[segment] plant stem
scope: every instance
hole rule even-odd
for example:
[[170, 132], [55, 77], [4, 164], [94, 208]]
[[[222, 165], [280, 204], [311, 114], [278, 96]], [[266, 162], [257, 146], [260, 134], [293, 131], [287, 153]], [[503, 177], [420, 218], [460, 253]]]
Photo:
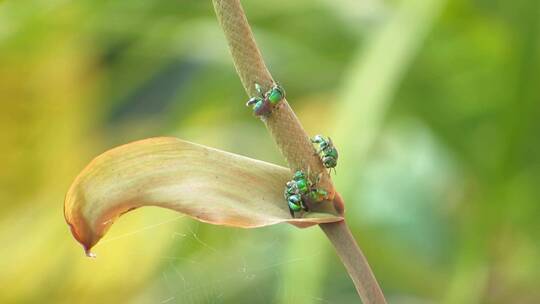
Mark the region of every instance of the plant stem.
[[369, 265], [367, 260], [358, 246], [345, 220], [342, 221], [324, 224], [318, 224], [325, 233], [333, 245], [337, 253], [348, 272], [354, 284], [361, 299], [364, 304], [373, 303], [386, 303], [384, 296]]
[[[224, 32], [237, 72], [246, 91], [249, 96], [256, 96], [255, 83], [260, 84], [265, 90], [270, 88], [274, 81], [265, 64], [253, 37], [252, 32], [239, 0], [213, 0], [214, 9], [219, 22]], [[263, 120], [288, 163], [290, 168], [294, 171], [301, 169], [310, 173], [314, 176], [321, 175], [319, 185], [328, 191], [333, 201], [333, 212], [342, 215], [344, 210], [343, 203], [339, 195], [335, 191], [329, 175], [324, 167], [303, 127], [285, 99], [280, 106], [273, 110], [272, 114]], [[345, 222], [345, 221], [326, 224], [320, 226], [332, 243], [354, 283], [358, 293], [364, 304], [379, 303], [386, 303], [381, 290], [365, 258]]]
[[[255, 83], [259, 83], [266, 92], [275, 82], [267, 69], [261, 54], [256, 44], [250, 27], [239, 0], [213, 0], [216, 15], [224, 32], [235, 67], [248, 96], [256, 96]], [[319, 186], [327, 190], [332, 198], [335, 191], [329, 175], [324, 167], [313, 146], [308, 135], [303, 128], [300, 122], [286, 100], [280, 101], [280, 106], [276, 107], [269, 116], [262, 119], [289, 165], [292, 171], [303, 170], [310, 173], [312, 180], [320, 174]]]

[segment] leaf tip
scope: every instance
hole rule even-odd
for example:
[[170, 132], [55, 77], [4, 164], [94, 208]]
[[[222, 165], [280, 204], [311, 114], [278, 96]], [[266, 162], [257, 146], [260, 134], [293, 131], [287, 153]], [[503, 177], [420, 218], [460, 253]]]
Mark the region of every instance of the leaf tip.
[[[65, 212], [66, 221], [74, 238], [81, 244], [85, 252], [85, 255], [94, 259], [97, 256], [91, 252], [91, 248], [95, 245], [96, 241], [94, 241], [90, 234], [84, 230], [90, 228], [86, 224], [76, 217], [72, 217], [72, 214]], [[82, 223], [78, 225], [75, 222]]]
[[96, 258], [95, 254], [91, 252], [91, 248], [96, 244], [99, 238], [95, 238], [89, 223], [83, 217], [80, 207], [80, 203], [77, 198], [79, 197], [77, 188], [72, 185], [65, 198], [64, 207], [64, 217], [74, 238], [82, 245], [86, 256]]

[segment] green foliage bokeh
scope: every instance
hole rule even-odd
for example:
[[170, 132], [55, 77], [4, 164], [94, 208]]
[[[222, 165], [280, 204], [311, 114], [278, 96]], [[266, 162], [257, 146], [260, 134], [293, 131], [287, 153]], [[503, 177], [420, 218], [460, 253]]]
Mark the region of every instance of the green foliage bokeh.
[[[391, 303], [538, 303], [540, 274], [540, 186], [540, 89], [540, 3], [536, 0], [510, 1], [461, 0], [391, 1], [244, 1], [245, 9], [270, 71], [286, 88], [289, 101], [310, 134], [321, 133], [333, 137], [344, 161], [337, 166], [336, 188], [345, 195], [348, 221]], [[63, 197], [74, 177], [92, 157], [114, 146], [145, 137], [168, 135], [284, 165], [271, 137], [244, 104], [247, 98], [236, 75], [210, 1], [130, 0], [25, 0], [0, 3], [0, 149], [0, 257], [0, 303], [357, 303], [356, 291], [327, 241], [317, 228], [299, 230], [286, 224], [252, 231], [205, 225], [162, 209], [143, 208], [119, 220], [96, 250], [98, 259], [86, 259], [62, 219]]]

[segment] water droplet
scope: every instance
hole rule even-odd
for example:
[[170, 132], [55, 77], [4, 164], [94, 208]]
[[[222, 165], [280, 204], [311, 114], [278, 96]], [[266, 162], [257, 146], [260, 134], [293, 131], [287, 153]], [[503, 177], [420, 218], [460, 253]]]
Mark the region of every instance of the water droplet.
[[91, 258], [95, 258], [97, 257], [96, 254], [95, 254], [90, 251], [87, 251], [85, 252], [87, 257]]

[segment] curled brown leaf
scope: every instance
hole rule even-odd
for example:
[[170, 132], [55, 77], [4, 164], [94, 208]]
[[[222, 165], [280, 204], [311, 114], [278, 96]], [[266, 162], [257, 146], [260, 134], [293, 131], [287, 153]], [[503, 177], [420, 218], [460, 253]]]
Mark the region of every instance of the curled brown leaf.
[[302, 218], [291, 218], [283, 194], [284, 184], [290, 179], [291, 173], [289, 169], [261, 161], [168, 137], [159, 137], [134, 142], [110, 150], [96, 157], [77, 177], [71, 186], [66, 196], [64, 210], [66, 220], [70, 227], [74, 237], [82, 244], [88, 255], [90, 250], [103, 236], [116, 218], [129, 211], [144, 206], [157, 206], [172, 209], [204, 222], [213, 224], [247, 228], [260, 227], [285, 222], [301, 227], [343, 220], [339, 204], [326, 202], [313, 206], [313, 212], [305, 213]]

